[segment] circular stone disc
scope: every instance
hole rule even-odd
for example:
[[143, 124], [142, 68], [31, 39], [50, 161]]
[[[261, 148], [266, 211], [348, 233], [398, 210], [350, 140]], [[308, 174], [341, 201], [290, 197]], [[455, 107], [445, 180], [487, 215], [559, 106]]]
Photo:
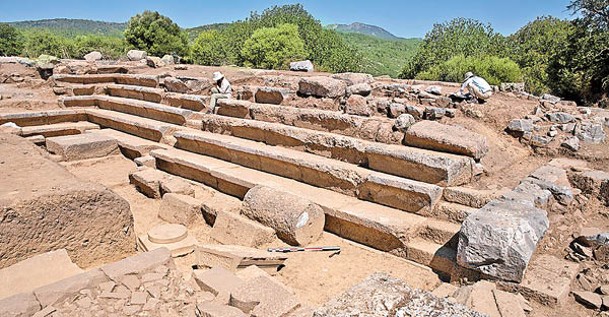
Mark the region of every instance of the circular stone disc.
[[148, 237], [150, 242], [158, 244], [169, 244], [178, 242], [184, 240], [188, 236], [188, 232], [186, 227], [182, 225], [176, 224], [163, 224], [165, 225], [160, 225], [153, 228], [148, 231]]

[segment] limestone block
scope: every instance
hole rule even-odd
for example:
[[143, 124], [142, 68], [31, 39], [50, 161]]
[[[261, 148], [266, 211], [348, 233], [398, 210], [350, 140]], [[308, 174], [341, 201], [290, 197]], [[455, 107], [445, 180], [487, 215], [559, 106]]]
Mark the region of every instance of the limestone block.
[[66, 161], [82, 160], [92, 158], [97, 158], [120, 153], [117, 142], [115, 139], [97, 134], [83, 134], [46, 138], [46, 146], [48, 151], [54, 154], [59, 155]]

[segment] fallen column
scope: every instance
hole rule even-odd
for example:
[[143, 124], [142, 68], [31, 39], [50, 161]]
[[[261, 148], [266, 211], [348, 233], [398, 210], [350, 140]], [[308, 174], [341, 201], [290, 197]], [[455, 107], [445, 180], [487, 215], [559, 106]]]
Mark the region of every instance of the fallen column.
[[323, 209], [312, 202], [285, 192], [267, 187], [261, 186], [257, 186], [248, 191], [244, 199], [245, 204], [242, 213], [246, 216], [276, 230], [277, 236], [288, 244], [295, 245], [306, 245], [318, 239], [323, 231], [325, 223], [325, 217]]

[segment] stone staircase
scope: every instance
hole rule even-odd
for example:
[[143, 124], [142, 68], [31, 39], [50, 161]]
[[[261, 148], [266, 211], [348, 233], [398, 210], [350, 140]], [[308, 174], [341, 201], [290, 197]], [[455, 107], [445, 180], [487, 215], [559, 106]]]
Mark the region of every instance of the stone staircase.
[[53, 77], [55, 84], [66, 88], [72, 96], [63, 98], [62, 103], [67, 109], [47, 112], [0, 115], [0, 123], [13, 122], [28, 129], [28, 135], [46, 135], [44, 131], [53, 130], [55, 135], [80, 133], [101, 127], [92, 133], [102, 133], [116, 139], [124, 155], [132, 159], [148, 155], [155, 158], [156, 168], [171, 174], [199, 182], [222, 192], [242, 199], [249, 189], [261, 185], [277, 188], [313, 201], [324, 209], [326, 216], [325, 231], [430, 267], [448, 279], [456, 268], [455, 260], [460, 224], [468, 214], [496, 195], [461, 188], [477, 175], [474, 157], [401, 145], [404, 133], [392, 130], [393, 120], [379, 117], [360, 117], [339, 112], [250, 103], [236, 100], [221, 100], [217, 114], [205, 114], [205, 97], [165, 92], [160, 86], [158, 77], [121, 74], [99, 75], [63, 75]]

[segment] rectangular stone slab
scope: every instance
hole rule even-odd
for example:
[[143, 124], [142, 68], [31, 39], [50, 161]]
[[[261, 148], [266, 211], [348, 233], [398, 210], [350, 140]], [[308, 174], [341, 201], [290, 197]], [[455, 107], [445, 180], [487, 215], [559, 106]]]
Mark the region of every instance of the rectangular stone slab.
[[59, 155], [66, 161], [81, 160], [85, 159], [103, 157], [119, 153], [118, 145], [115, 139], [96, 134], [80, 134], [76, 135], [72, 135], [46, 138], [46, 146], [47, 150], [54, 154]]
[[192, 111], [163, 105], [156, 103], [132, 99], [121, 98], [106, 96], [91, 96], [90, 98], [97, 100], [97, 105], [100, 109], [111, 110], [139, 116], [146, 118], [174, 124], [179, 125], [184, 125], [191, 115]]
[[160, 103], [165, 93], [163, 89], [145, 87], [124, 85], [116, 85], [112, 84], [106, 86], [106, 93], [110, 96], [127, 98], [143, 100], [144, 101]]
[[468, 130], [462, 127], [446, 125], [433, 121], [424, 120], [416, 123], [407, 130], [405, 140], [407, 145], [428, 149], [445, 152], [470, 156], [478, 160], [482, 158], [489, 150], [487, 142], [485, 137], [477, 133]]
[[31, 126], [44, 125], [67, 122], [72, 122], [87, 121], [87, 114], [82, 110], [76, 110], [73, 109], [69, 110], [55, 110], [35, 112], [24, 112], [16, 113], [0, 114], [0, 125], [5, 123], [12, 122], [22, 127]]
[[92, 130], [97, 130], [100, 128], [98, 125], [85, 121], [79, 122], [73, 122], [44, 125], [25, 127], [22, 128], [21, 132], [21, 136], [26, 137], [37, 135], [41, 135], [48, 138], [49, 137], [72, 135], [84, 133], [85, 131]]
[[83, 272], [84, 271], [72, 262], [65, 249], [57, 250], [37, 255], [22, 261], [11, 266], [0, 270], [0, 299], [20, 293], [25, 292], [30, 292], [37, 288]]
[[103, 127], [110, 128], [150, 140], [168, 144], [173, 144], [175, 141], [172, 136], [174, 132], [180, 128], [180, 126], [140, 117], [113, 111], [98, 109], [86, 109], [86, 111], [89, 121], [97, 124]]

